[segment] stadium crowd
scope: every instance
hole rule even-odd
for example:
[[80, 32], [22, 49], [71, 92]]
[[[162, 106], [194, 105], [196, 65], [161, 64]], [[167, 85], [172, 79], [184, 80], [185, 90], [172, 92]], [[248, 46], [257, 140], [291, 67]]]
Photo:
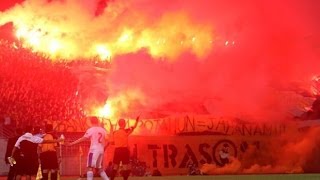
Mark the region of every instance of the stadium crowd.
[[53, 63], [49, 58], [31, 51], [20, 46], [4, 40], [0, 40], [0, 119], [8, 119], [11, 125], [19, 126], [23, 124], [32, 124], [55, 120], [65, 120], [78, 119], [83, 117], [84, 113], [82, 109], [79, 96], [77, 92], [78, 80], [72, 73], [68, 66], [62, 61]]

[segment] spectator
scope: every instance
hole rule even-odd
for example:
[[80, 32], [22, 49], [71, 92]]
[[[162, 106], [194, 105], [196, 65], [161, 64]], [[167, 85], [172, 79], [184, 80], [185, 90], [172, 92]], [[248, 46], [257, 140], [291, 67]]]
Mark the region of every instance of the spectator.
[[78, 86], [78, 79], [71, 71], [69, 67], [62, 61], [54, 64], [50, 59], [20, 47], [14, 47], [7, 41], [0, 40], [0, 116], [7, 118], [5, 122], [11, 126], [21, 126], [27, 123], [32, 124], [35, 116], [39, 120], [51, 119], [58, 120], [65, 120], [80, 119], [84, 117], [84, 115], [80, 101], [80, 95], [76, 94]]

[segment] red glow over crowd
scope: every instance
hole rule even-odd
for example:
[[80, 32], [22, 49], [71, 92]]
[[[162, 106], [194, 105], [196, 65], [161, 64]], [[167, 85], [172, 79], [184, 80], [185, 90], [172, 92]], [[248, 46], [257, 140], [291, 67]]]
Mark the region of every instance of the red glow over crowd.
[[[7, 0], [0, 3], [0, 135], [9, 137], [14, 130], [30, 125], [48, 128], [55, 133], [66, 135], [59, 149], [64, 149], [65, 163], [74, 163], [71, 158], [78, 160], [89, 148], [82, 150], [81, 142], [93, 138], [84, 136], [74, 142], [70, 141], [92, 124], [101, 130], [101, 124], [109, 132], [102, 131], [95, 137], [101, 151], [109, 151], [118, 148], [124, 148], [126, 157], [132, 150], [134, 159], [141, 158], [148, 166], [175, 174], [186, 169], [198, 171], [194, 175], [204, 174], [301, 173], [319, 172], [320, 153], [320, 68], [320, 31], [318, 9], [320, 1], [276, 0], [153, 0]], [[106, 133], [110, 135], [106, 147], [103, 140]], [[121, 143], [108, 143], [119, 137]], [[68, 164], [64, 164], [63, 168], [71, 172]], [[121, 153], [115, 153], [114, 157], [122, 157]], [[198, 163], [204, 170], [200, 174]], [[69, 145], [78, 145], [71, 149]], [[134, 137], [128, 141], [130, 134]]]
[[82, 118], [84, 115], [81, 106], [79, 102], [79, 98], [76, 94], [78, 80], [70, 71], [64, 63], [56, 63], [54, 64], [44, 56], [19, 47], [13, 47], [12, 43], [2, 40], [0, 43], [0, 99], [0, 114], [5, 117], [9, 117], [11, 122], [12, 123], [18, 126], [24, 124], [38, 124], [47, 120], [69, 120]]

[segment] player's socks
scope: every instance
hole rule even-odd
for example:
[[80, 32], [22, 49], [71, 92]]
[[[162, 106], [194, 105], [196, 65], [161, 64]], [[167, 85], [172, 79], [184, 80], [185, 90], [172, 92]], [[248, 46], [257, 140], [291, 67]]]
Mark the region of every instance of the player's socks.
[[131, 171], [129, 170], [124, 170], [123, 169], [122, 174], [124, 180], [128, 180], [128, 178], [130, 174]]
[[42, 176], [41, 180], [48, 180], [48, 172], [44, 173], [45, 172], [42, 172]]
[[51, 172], [51, 178], [49, 179], [53, 180], [57, 180], [57, 174], [58, 174], [56, 170], [55, 172]]
[[101, 176], [103, 180], [109, 180], [109, 178], [105, 172], [106, 171], [102, 171], [100, 172], [100, 176]]
[[87, 171], [87, 180], [93, 180], [93, 175], [94, 177], [93, 171]]

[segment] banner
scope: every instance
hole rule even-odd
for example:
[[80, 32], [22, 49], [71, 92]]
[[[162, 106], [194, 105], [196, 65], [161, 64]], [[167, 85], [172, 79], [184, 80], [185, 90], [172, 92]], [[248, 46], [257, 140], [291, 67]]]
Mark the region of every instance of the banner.
[[[187, 175], [190, 165], [199, 166], [206, 163], [217, 165], [217, 167], [222, 167], [229, 162], [231, 158], [235, 158], [243, 165], [254, 159], [253, 157], [248, 158], [248, 154], [255, 152], [259, 153], [261, 159], [265, 152], [269, 155], [273, 153], [281, 153], [278, 151], [273, 151], [273, 148], [280, 148], [290, 141], [294, 142], [299, 146], [287, 146], [293, 149], [298, 147], [298, 150], [305, 151], [301, 147], [314, 149], [316, 155], [318, 150], [312, 146], [316, 144], [314, 138], [317, 134], [310, 136], [304, 136], [308, 129], [320, 126], [320, 120], [304, 121], [270, 122], [248, 122], [237, 119], [215, 118], [204, 116], [183, 116], [185, 117], [166, 118], [140, 121], [137, 128], [129, 138], [130, 151], [132, 159], [139, 161], [139, 163], [144, 165], [149, 171], [158, 170], [164, 175]], [[106, 165], [113, 160], [114, 148], [112, 145], [107, 148], [104, 161]], [[313, 163], [305, 163], [310, 165], [309, 169], [315, 167], [314, 172], [318, 172], [317, 166], [319, 168], [318, 159], [315, 155], [312, 155]], [[297, 142], [292, 135], [296, 137], [306, 137], [301, 142]], [[86, 155], [89, 144], [84, 147], [82, 154]], [[108, 131], [110, 123], [107, 119], [104, 123]], [[283, 172], [281, 168], [279, 171], [269, 170], [265, 173]], [[284, 137], [285, 144], [276, 144]], [[72, 153], [67, 153], [67, 155], [74, 154], [79, 154], [78, 149]], [[127, 127], [128, 127], [136, 121], [131, 119]], [[262, 164], [267, 162], [261, 160]], [[306, 140], [310, 140], [307, 145]], [[287, 153], [282, 149], [282, 153]]]
[[250, 145], [257, 149], [264, 148], [268, 143], [269, 138], [261, 137], [249, 137], [243, 138], [239, 137], [223, 136], [217, 136], [140, 136], [135, 136], [130, 138], [131, 155], [136, 156], [139, 161], [145, 162], [147, 167], [151, 170], [157, 169], [164, 175], [188, 175], [188, 167], [191, 165], [199, 166], [206, 163], [211, 164], [216, 164], [220, 166], [224, 166], [232, 156], [241, 160], [243, 155]]
[[[240, 119], [236, 118], [216, 117], [209, 116], [189, 115], [183, 116], [173, 116], [162, 118], [149, 119], [145, 119], [141, 118], [136, 129], [133, 134], [136, 135], [140, 135], [140, 134], [153, 136], [166, 135], [180, 135], [193, 134], [230, 135], [239, 135], [244, 136], [251, 135], [249, 136], [262, 135], [266, 136], [275, 135], [280, 135], [286, 132], [289, 124], [293, 124], [294, 123], [282, 122], [257, 122], [247, 121]], [[80, 120], [58, 121], [46, 122], [53, 125], [55, 130], [59, 132], [84, 132], [89, 127], [89, 123], [85, 119]], [[107, 131], [110, 131], [110, 124], [112, 124], [114, 129], [118, 128], [117, 120], [101, 119], [101, 124], [105, 127]], [[135, 119], [127, 119], [127, 127], [131, 126], [135, 123]]]

